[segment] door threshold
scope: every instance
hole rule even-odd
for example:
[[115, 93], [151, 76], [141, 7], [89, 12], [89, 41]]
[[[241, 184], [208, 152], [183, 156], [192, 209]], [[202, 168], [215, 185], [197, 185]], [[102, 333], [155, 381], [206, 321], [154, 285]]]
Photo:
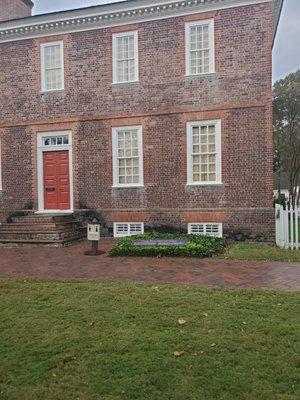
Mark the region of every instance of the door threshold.
[[36, 211], [35, 214], [46, 215], [50, 215], [48, 214], [54, 215], [52, 214], [65, 215], [70, 215], [75, 213], [71, 210], [45, 210], [43, 211]]

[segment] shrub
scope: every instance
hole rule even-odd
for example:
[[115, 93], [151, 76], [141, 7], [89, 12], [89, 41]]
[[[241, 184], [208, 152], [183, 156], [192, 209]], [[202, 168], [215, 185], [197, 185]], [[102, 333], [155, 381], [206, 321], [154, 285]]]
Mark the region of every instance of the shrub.
[[[119, 239], [117, 243], [110, 252], [110, 256], [131, 256], [154, 257], [162, 257], [166, 256], [177, 257], [199, 257], [197, 258], [211, 257], [224, 251], [226, 244], [224, 239], [215, 237], [192, 235], [177, 233], [170, 233], [150, 232], [142, 235], [134, 236], [129, 236]], [[187, 239], [187, 243], [183, 246], [172, 246], [168, 245], [154, 246], [140, 246], [133, 244], [137, 240], [150, 240], [153, 239]]]

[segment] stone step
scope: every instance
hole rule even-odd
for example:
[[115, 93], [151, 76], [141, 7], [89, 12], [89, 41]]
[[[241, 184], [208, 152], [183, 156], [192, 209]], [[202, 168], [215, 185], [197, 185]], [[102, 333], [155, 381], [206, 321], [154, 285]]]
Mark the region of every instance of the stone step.
[[0, 232], [6, 231], [23, 232], [45, 232], [62, 231], [81, 228], [81, 225], [79, 221], [69, 221], [71, 222], [59, 223], [48, 224], [18, 223], [5, 223], [0, 226]]
[[0, 243], [5, 244], [14, 244], [16, 245], [29, 244], [40, 245], [38, 244], [51, 245], [65, 245], [72, 242], [82, 240], [86, 238], [86, 229], [82, 225], [72, 214], [68, 215], [31, 215], [16, 217], [13, 218], [11, 223], [7, 223], [0, 225]]
[[53, 247], [60, 247], [69, 245], [73, 243], [79, 242], [85, 239], [85, 237], [80, 237], [76, 235], [63, 240], [52, 240], [50, 241], [46, 239], [42, 239], [38, 240], [34, 239], [6, 239], [0, 238], [0, 244], [7, 245], [15, 245], [19, 246], [26, 245], [40, 246]]
[[51, 233], [47, 232], [37, 233], [39, 232], [0, 232], [0, 243], [2, 239], [8, 239], [13, 240], [17, 239], [22, 240], [38, 240], [36, 241], [43, 240], [51, 241], [54, 240], [62, 240], [74, 237], [84, 237], [86, 236], [85, 232], [79, 230], [77, 231], [52, 232]]
[[27, 215], [29, 216], [13, 217], [11, 222], [16, 223], [45, 223], [55, 223], [73, 221], [76, 219], [73, 215], [65, 215], [57, 216], [59, 215], [48, 216], [44, 215], [40, 216], [38, 215], [32, 216], [34, 215]]

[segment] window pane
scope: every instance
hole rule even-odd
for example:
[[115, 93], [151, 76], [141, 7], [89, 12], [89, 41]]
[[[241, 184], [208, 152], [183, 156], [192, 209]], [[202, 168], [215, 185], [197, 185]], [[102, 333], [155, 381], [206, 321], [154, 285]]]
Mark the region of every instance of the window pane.
[[[216, 144], [215, 125], [204, 125], [200, 126], [196, 126], [192, 127], [192, 172], [193, 170], [192, 178], [194, 183], [207, 182], [212, 182], [216, 181]], [[197, 144], [194, 143], [201, 143]]]
[[58, 90], [63, 88], [63, 63], [61, 49], [61, 44], [54, 44], [56, 45], [51, 45], [43, 47], [44, 67], [44, 72], [43, 70], [44, 78], [44, 88], [42, 89], [49, 90]]
[[209, 31], [209, 24], [203, 25], [202, 23], [201, 25], [191, 26], [190, 29], [190, 74], [196, 74], [209, 73], [210, 67], [210, 54]]
[[118, 82], [126, 82], [135, 80], [136, 78], [135, 63], [136, 65], [135, 56], [135, 41], [134, 36], [135, 35], [131, 34], [127, 36], [118, 37], [116, 40], [116, 55], [115, 53], [116, 61], [116, 68], [117, 78], [116, 76]]
[[138, 135], [138, 131], [133, 129], [134, 130], [119, 131], [118, 134], [118, 170], [119, 176], [118, 180], [119, 184], [137, 184], [140, 182], [139, 159]]

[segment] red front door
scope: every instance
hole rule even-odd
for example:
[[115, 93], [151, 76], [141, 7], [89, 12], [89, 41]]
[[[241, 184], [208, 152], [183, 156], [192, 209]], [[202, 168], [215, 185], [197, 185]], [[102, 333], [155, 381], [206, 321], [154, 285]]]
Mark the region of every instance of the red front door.
[[70, 190], [69, 167], [69, 151], [54, 151], [52, 152], [43, 152], [43, 157], [44, 190], [44, 210], [70, 210]]

